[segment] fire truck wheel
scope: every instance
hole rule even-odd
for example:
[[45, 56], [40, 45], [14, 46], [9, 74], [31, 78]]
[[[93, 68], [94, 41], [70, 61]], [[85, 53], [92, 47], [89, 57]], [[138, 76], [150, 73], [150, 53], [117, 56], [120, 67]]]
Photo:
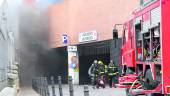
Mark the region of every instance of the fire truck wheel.
[[156, 88], [158, 84], [154, 79], [153, 81], [153, 77], [152, 74], [151, 69], [148, 69], [146, 72], [145, 76], [145, 80], [144, 85], [145, 89], [152, 90]]

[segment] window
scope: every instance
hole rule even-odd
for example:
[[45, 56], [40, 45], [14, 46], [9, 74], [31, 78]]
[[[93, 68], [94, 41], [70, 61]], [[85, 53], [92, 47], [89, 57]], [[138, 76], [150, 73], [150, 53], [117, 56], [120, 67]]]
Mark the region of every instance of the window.
[[145, 7], [146, 6], [151, 3], [157, 0], [140, 0], [140, 5]]
[[124, 35], [123, 40], [123, 44], [125, 44], [128, 40], [128, 30], [126, 28], [124, 31], [123, 37]]
[[152, 34], [151, 32], [152, 36], [152, 45], [151, 43], [152, 47], [152, 51], [151, 49], [152, 53], [152, 59], [155, 61], [160, 62], [161, 60], [161, 51], [160, 38], [160, 31], [159, 26], [151, 30]]
[[133, 21], [132, 19], [130, 22], [130, 33], [131, 31], [129, 38], [130, 36], [131, 42], [131, 49], [133, 46], [133, 38], [134, 34], [133, 36], [134, 32], [133, 34], [134, 30]]
[[143, 57], [142, 56], [143, 51], [142, 53], [142, 40], [143, 36], [142, 38], [141, 27], [141, 23], [137, 24], [135, 26], [136, 42], [136, 60], [141, 61], [142, 61]]

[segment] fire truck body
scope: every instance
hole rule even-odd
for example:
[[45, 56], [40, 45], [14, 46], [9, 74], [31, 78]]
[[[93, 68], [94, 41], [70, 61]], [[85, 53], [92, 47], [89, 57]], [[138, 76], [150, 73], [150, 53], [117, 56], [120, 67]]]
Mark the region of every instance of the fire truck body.
[[[170, 48], [170, 0], [146, 0], [152, 2], [147, 3], [147, 5], [140, 7], [140, 9], [134, 11], [133, 14], [133, 18], [124, 24], [123, 39], [123, 45], [121, 50], [122, 52], [121, 56], [122, 60], [122, 64], [123, 68], [122, 67], [123, 76], [120, 77], [118, 87], [125, 88], [138, 88], [141, 90], [139, 91], [131, 91], [132, 94], [136, 94], [141, 93], [146, 94], [151, 93], [155, 93], [170, 94], [170, 53], [168, 49]], [[135, 81], [138, 80], [138, 81], [135, 85], [134, 83]]]
[[170, 46], [170, 36], [169, 38], [170, 34], [170, 1], [168, 0], [164, 0], [160, 3], [162, 3], [161, 8], [162, 17], [160, 18], [162, 19], [161, 23], [162, 39], [161, 44], [162, 42], [162, 91], [165, 93], [170, 93], [170, 61], [169, 57], [170, 59], [170, 54], [169, 50]]

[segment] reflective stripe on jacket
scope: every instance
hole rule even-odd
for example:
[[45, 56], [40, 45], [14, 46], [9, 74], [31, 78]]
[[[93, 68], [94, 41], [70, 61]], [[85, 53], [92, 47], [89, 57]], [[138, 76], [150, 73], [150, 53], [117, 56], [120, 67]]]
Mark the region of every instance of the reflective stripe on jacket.
[[113, 76], [113, 75], [117, 75], [118, 73], [117, 67], [116, 67], [113, 65], [109, 65], [108, 68], [108, 75]]

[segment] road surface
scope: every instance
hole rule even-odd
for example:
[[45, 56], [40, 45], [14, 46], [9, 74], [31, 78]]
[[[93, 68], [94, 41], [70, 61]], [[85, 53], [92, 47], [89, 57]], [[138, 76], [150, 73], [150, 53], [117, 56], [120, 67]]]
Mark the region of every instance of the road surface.
[[[116, 88], [110, 88], [107, 86], [104, 90], [103, 88], [97, 89], [93, 89], [90, 85], [89, 87], [89, 92], [90, 96], [126, 96], [126, 94], [124, 89]], [[74, 85], [74, 96], [84, 96], [84, 86], [80, 85], [82, 86], [78, 85]], [[69, 93], [69, 89], [68, 85], [63, 85], [63, 96], [70, 96]], [[54, 86], [56, 87], [56, 96], [59, 96], [59, 91], [58, 86]], [[51, 86], [48, 88], [50, 89], [50, 93], [52, 93], [51, 90]], [[52, 94], [50, 95], [52, 96]]]
[[21, 88], [20, 89], [20, 90], [18, 94], [18, 96], [41, 96], [39, 94], [34, 91], [31, 87], [23, 87]]
[[[104, 90], [103, 88], [95, 89], [93, 89], [90, 85], [89, 87], [89, 92], [90, 96], [126, 96], [125, 90], [124, 89], [116, 88], [110, 88], [107, 86]], [[18, 96], [40, 96], [30, 87], [24, 87], [22, 88], [21, 89], [19, 93]], [[74, 85], [74, 96], [84, 96], [84, 86], [82, 85]], [[69, 92], [69, 88], [68, 85], [63, 85], [63, 96], [70, 96]], [[57, 84], [55, 87], [56, 96], [59, 96], [59, 90]], [[51, 92], [52, 94], [51, 86], [49, 86], [50, 96], [52, 96]]]

